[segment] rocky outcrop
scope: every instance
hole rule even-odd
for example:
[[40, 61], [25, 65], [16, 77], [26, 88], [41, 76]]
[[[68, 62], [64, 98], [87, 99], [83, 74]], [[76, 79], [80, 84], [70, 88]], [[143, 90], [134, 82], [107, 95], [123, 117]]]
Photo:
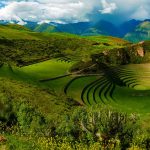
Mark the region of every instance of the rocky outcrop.
[[145, 42], [143, 41], [142, 41], [137, 44], [133, 44], [132, 46], [135, 51], [137, 54], [137, 56], [144, 57], [145, 55], [145, 53], [144, 46], [143, 46]]
[[101, 53], [97, 54], [93, 54], [91, 57], [92, 61], [95, 62], [104, 63], [106, 64], [121, 65], [133, 63], [134, 63], [138, 64], [136, 63], [150, 62], [150, 57], [148, 56], [149, 51], [144, 46], [146, 42], [142, 41], [136, 44], [127, 45], [127, 46], [120, 48], [109, 50], [106, 51], [106, 50]]
[[145, 55], [144, 48], [140, 46], [137, 48], [137, 55], [141, 57], [144, 57]]

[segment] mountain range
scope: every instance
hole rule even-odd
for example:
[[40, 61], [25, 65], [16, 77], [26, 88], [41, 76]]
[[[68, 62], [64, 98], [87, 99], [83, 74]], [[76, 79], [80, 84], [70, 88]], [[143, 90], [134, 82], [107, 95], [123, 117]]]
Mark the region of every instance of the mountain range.
[[[144, 20], [145, 21], [135, 20], [134, 19], [122, 23], [121, 25], [116, 25], [110, 22], [103, 20], [101, 20], [95, 23], [91, 22], [81, 22], [75, 23], [61, 24], [52, 22], [48, 23], [42, 23], [40, 24], [36, 22], [25, 21], [26, 23], [24, 26], [33, 31], [40, 32], [52, 33], [55, 32], [64, 32], [74, 34], [87, 36], [92, 35], [106, 35], [118, 37], [123, 38], [132, 42], [137, 42], [145, 40], [150, 40], [150, 19]], [[1, 20], [3, 21], [0, 21], [0, 24], [8, 24], [12, 23], [17, 24], [17, 22], [13, 21], [14, 22], [5, 21]]]
[[146, 40], [150, 40], [150, 21], [149, 20], [145, 20], [147, 21], [142, 22], [138, 25], [136, 26], [132, 32], [127, 33], [124, 37], [126, 40], [132, 41], [136, 42]]

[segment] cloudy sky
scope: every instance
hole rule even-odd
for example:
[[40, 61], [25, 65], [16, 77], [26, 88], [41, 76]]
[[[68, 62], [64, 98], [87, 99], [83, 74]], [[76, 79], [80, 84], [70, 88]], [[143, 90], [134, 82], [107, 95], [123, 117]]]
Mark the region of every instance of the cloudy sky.
[[131, 19], [139, 19], [141, 20], [150, 18], [150, 0], [0, 0], [0, 20], [15, 20], [19, 22], [19, 24], [25, 24], [24, 20], [33, 21], [35, 21], [40, 23], [45, 22], [56, 22], [60, 23], [73, 22], [77, 22], [90, 21], [104, 19], [114, 22], [120, 22]]

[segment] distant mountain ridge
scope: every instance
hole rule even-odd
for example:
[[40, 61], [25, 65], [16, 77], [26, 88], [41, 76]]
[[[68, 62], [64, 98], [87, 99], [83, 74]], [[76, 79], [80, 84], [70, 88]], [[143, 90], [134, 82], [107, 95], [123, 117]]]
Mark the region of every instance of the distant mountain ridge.
[[141, 23], [143, 22], [139, 20], [132, 19], [132, 20], [127, 21], [121, 24], [119, 28], [120, 32], [122, 37], [126, 35], [128, 33], [133, 31], [136, 27], [137, 26]]
[[126, 34], [124, 38], [127, 40], [134, 42], [136, 42], [146, 40], [150, 40], [150, 21], [148, 20], [146, 21], [141, 23], [137, 26], [136, 27], [133, 31]]
[[[63, 32], [80, 35], [88, 36], [93, 35], [91, 36], [100, 35], [106, 35], [113, 36], [117, 37], [124, 38], [127, 40], [134, 42], [138, 42], [144, 40], [148, 40], [150, 39], [149, 36], [150, 28], [148, 24], [150, 23], [150, 19], [147, 19], [143, 21], [133, 19], [128, 21], [127, 21], [117, 26], [110, 22], [105, 20], [101, 20], [95, 23], [91, 22], [82, 22], [74, 23], [62, 24], [50, 22], [51, 23], [44, 23], [40, 24], [36, 22], [26, 21], [25, 20], [26, 24], [24, 26], [36, 32], [44, 32], [48, 33], [59, 32]], [[0, 21], [0, 24], [7, 24], [12, 23], [16, 24], [18, 23], [14, 21], [8, 22], [10, 21]]]

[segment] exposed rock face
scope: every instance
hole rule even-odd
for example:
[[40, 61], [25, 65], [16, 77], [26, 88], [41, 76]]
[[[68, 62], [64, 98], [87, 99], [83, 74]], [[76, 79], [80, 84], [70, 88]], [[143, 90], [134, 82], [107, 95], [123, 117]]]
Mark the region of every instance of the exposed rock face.
[[103, 53], [106, 57], [109, 53], [108, 51], [104, 51]]
[[144, 41], [140, 41], [142, 42], [139, 42], [139, 44], [144, 44]]
[[137, 49], [137, 55], [143, 57], [144, 57], [145, 54], [144, 49], [143, 47], [139, 46]]
[[143, 47], [144, 43], [144, 41], [142, 41], [137, 44], [132, 45], [137, 53], [137, 56], [144, 57], [145, 55], [145, 51]]
[[99, 62], [109, 64], [118, 65], [122, 64], [121, 65], [132, 63], [142, 63], [144, 61], [146, 54], [146, 50], [144, 46], [145, 42], [143, 41], [139, 42], [141, 43], [134, 44], [124, 47], [116, 49], [110, 50], [112, 51], [106, 50], [101, 53], [97, 54], [91, 56], [93, 62]]

